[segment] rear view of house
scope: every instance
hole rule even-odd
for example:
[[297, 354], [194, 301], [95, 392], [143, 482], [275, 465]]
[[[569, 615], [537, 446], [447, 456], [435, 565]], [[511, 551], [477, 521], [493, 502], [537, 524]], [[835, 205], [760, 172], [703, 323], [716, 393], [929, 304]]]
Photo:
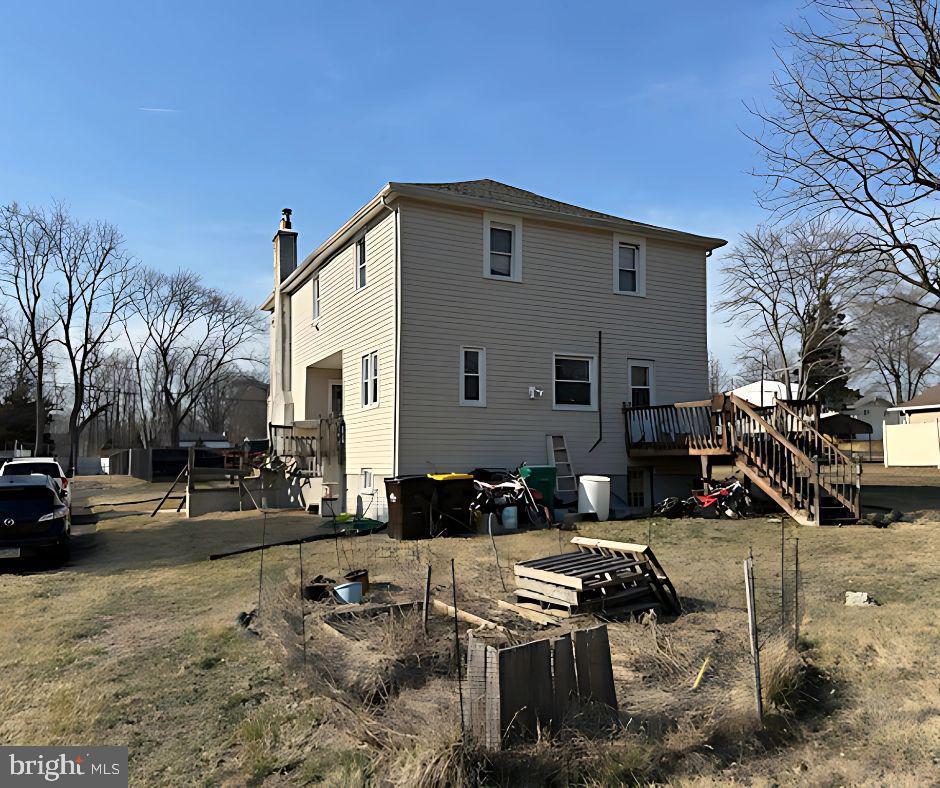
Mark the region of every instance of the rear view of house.
[[[610, 475], [620, 508], [643, 510], [651, 503], [648, 475], [642, 463], [631, 465], [625, 448], [623, 406], [700, 399], [707, 394], [706, 257], [725, 241], [627, 220], [567, 204], [490, 180], [437, 184], [389, 183], [328, 239], [298, 263], [297, 236], [287, 210], [274, 237], [275, 289], [262, 308], [271, 312], [271, 385], [269, 416], [278, 452], [291, 456], [311, 475], [314, 498], [325, 488], [341, 508], [361, 507], [381, 515], [385, 508], [383, 479], [388, 476], [569, 461], [573, 473]], [[668, 493], [668, 482], [661, 482], [656, 496]], [[552, 445], [565, 447], [567, 456], [554, 454]], [[684, 465], [684, 490], [692, 470]]]

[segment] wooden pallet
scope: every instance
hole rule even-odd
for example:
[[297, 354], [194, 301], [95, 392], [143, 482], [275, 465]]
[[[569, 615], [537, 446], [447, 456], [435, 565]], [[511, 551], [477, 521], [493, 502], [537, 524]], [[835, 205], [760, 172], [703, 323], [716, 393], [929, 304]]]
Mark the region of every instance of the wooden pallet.
[[673, 586], [649, 546], [580, 537], [571, 540], [577, 551], [525, 561], [515, 564], [516, 598], [519, 604], [539, 604], [544, 613], [566, 617], [586, 613], [623, 614], [655, 610], [670, 614], [681, 613], [681, 604]]

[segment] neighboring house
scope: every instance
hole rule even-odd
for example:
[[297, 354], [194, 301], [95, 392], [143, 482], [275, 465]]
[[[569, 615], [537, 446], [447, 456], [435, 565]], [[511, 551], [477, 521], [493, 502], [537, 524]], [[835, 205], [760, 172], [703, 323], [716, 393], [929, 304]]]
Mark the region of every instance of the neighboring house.
[[[564, 435], [575, 472], [611, 475], [616, 496], [638, 510], [650, 504], [645, 471], [634, 469], [629, 490], [622, 405], [688, 400], [707, 396], [706, 259], [724, 240], [645, 224], [581, 208], [490, 180], [438, 184], [390, 183], [298, 264], [297, 237], [286, 210], [274, 239], [275, 290], [261, 308], [272, 313], [269, 418], [276, 433], [289, 441], [298, 457], [339, 500], [338, 507], [352, 509], [358, 494], [375, 498], [376, 511], [383, 512], [385, 476], [549, 463], [546, 436]], [[346, 451], [330, 447], [339, 438]]]
[[791, 393], [788, 397], [786, 384], [779, 381], [765, 379], [737, 387], [730, 392], [754, 405], [761, 407], [773, 405], [777, 399], [787, 400], [796, 398], [798, 393], [798, 386], [792, 383], [790, 389]]
[[903, 466], [907, 467], [926, 466], [940, 467], [940, 384], [927, 389], [919, 395], [906, 402], [888, 409], [888, 413], [897, 415], [901, 423], [891, 426], [884, 426], [884, 460], [886, 466]]
[[883, 425], [899, 423], [898, 412], [890, 411], [892, 404], [890, 400], [878, 394], [869, 394], [862, 397], [852, 405], [846, 407], [842, 412], [846, 415], [859, 419], [871, 425], [873, 430], [871, 436], [875, 440], [881, 440], [883, 436]]
[[231, 410], [226, 419], [226, 434], [237, 447], [246, 439], [259, 439], [267, 437], [268, 409], [268, 383], [247, 375], [237, 379], [232, 386], [233, 400]]
[[897, 415], [901, 423], [916, 423], [937, 421], [940, 417], [940, 384], [925, 389], [920, 395], [908, 401], [889, 408], [890, 412]]

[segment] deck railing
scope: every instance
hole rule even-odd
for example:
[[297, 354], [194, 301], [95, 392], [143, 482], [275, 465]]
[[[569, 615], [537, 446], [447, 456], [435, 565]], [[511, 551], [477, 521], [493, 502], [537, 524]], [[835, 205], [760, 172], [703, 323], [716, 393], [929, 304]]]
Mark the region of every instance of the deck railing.
[[723, 426], [724, 415], [720, 407], [716, 409], [712, 399], [666, 405], [634, 406], [624, 406], [627, 446], [629, 453], [672, 454], [714, 454], [726, 451], [726, 432]]
[[835, 499], [857, 519], [860, 514], [860, 467], [818, 429], [819, 407], [815, 401], [778, 401], [772, 406], [758, 407], [735, 395], [730, 394], [710, 400], [651, 406], [624, 407], [628, 453], [632, 456], [740, 454], [760, 475], [759, 484], [768, 483], [770, 493], [780, 497], [795, 509], [804, 511], [811, 520], [820, 521], [825, 495]]

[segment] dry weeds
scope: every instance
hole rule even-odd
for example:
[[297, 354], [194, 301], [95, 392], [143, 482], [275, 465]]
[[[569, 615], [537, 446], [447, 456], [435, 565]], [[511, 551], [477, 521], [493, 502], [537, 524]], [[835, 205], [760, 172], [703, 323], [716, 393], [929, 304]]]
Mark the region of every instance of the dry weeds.
[[[610, 637], [622, 726], [617, 732], [576, 719], [561, 741], [547, 738], [497, 754], [460, 744], [451, 619], [434, 616], [426, 638], [414, 615], [364, 624], [349, 637], [333, 634], [318, 623], [319, 607], [307, 602], [308, 664], [303, 671], [295, 547], [268, 551], [257, 638], [235, 629], [235, 615], [258, 604], [258, 554], [207, 564], [207, 553], [254, 542], [260, 535], [260, 519], [247, 512], [190, 519], [115, 511], [100, 523], [98, 535], [77, 545], [75, 560], [61, 570], [1, 573], [0, 590], [7, 604], [0, 625], [0, 740], [4, 743], [105, 743], [129, 745], [132, 785], [175, 785], [188, 783], [369, 785], [462, 783], [615, 785], [659, 781], [693, 786], [735, 781], [756, 784], [923, 784], [935, 781], [940, 755], [940, 630], [936, 614], [940, 569], [940, 518], [922, 508], [917, 520], [883, 529], [786, 529], [789, 542], [799, 535], [804, 569], [802, 666], [771, 637], [779, 558], [779, 524], [767, 522], [641, 521], [584, 526], [587, 535], [651, 543], [686, 602], [687, 612], [678, 619], [610, 625]], [[457, 558], [459, 607], [510, 625], [522, 640], [539, 635], [536, 627], [497, 610], [491, 599], [502, 592], [489, 539], [442, 539], [404, 545], [376, 536], [304, 546], [305, 575], [336, 575], [361, 565], [396, 598], [418, 598], [428, 561], [433, 565], [433, 592], [450, 603], [450, 557]], [[752, 547], [756, 564], [768, 725], [762, 732], [755, 727], [740, 562]], [[558, 550], [558, 533], [545, 531], [497, 538], [501, 565]], [[90, 480], [82, 495], [135, 500], [153, 496], [153, 488], [133, 482]], [[268, 517], [269, 540], [308, 533], [316, 518], [286, 513]], [[841, 604], [845, 589], [870, 591], [883, 603], [880, 608], [850, 609]], [[710, 664], [698, 689], [691, 686], [706, 656]], [[906, 489], [913, 498], [926, 482], [919, 476]]]

